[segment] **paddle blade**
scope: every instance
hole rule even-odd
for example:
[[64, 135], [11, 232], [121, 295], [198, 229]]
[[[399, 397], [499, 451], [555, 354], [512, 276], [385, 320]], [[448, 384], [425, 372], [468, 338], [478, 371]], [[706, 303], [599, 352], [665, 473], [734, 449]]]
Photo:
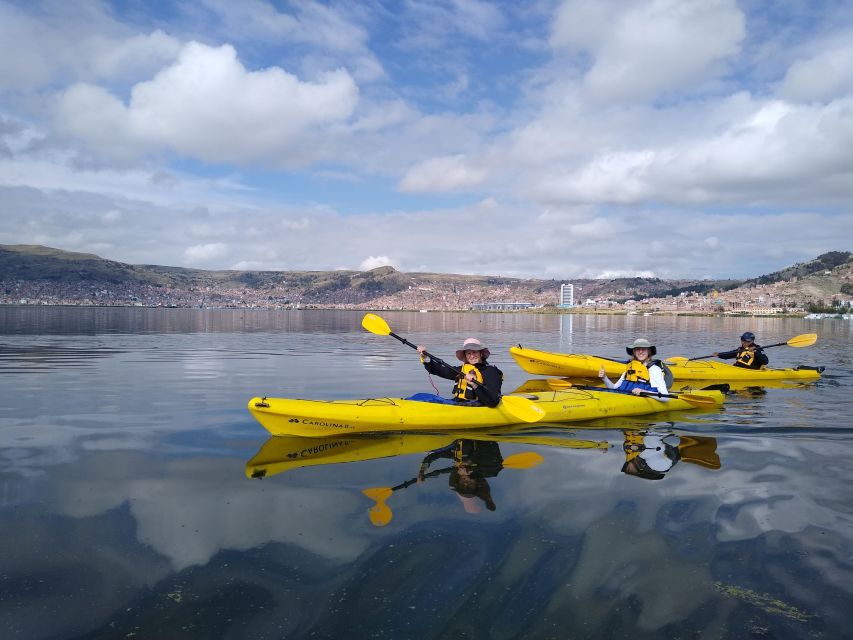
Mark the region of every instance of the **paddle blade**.
[[368, 313], [363, 318], [361, 323], [363, 328], [372, 333], [379, 335], [391, 335], [391, 329], [384, 319], [377, 315]]
[[816, 343], [818, 335], [813, 333], [811, 334], [803, 334], [796, 336], [788, 341], [787, 344], [789, 346], [798, 348], [811, 346]]
[[375, 488], [370, 488], [362, 490], [362, 493], [376, 502], [381, 502], [388, 499], [393, 494], [393, 490], [389, 487], [379, 487]]
[[500, 404], [505, 410], [516, 418], [524, 422], [531, 423], [541, 420], [545, 415], [544, 410], [529, 399], [518, 396], [503, 396]]
[[550, 388], [554, 390], [558, 390], [570, 388], [574, 385], [570, 382], [562, 379], [556, 378], [548, 378], [547, 383]]
[[721, 462], [716, 450], [716, 439], [707, 437], [697, 436], [683, 436], [678, 447], [681, 459], [686, 462], [691, 462], [710, 469], [717, 469], [721, 468]]
[[525, 469], [537, 466], [543, 462], [543, 457], [535, 452], [529, 451], [515, 454], [509, 456], [502, 461], [502, 466], [506, 468], [519, 469]]
[[676, 396], [680, 399], [685, 401], [694, 406], [701, 407], [705, 407], [716, 406], [717, 403], [713, 397], [694, 394], [681, 393]]
[[391, 520], [393, 515], [389, 506], [383, 502], [379, 502], [372, 507], [369, 511], [369, 519], [373, 525], [379, 527], [387, 525]]

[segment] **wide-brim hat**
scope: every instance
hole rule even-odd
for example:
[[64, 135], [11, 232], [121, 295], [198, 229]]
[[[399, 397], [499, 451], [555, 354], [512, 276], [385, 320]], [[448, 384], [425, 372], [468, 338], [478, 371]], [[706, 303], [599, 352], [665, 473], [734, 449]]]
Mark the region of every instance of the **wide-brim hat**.
[[489, 349], [476, 338], [470, 337], [465, 340], [461, 349], [455, 351], [457, 359], [463, 362], [466, 362], [465, 357], [465, 351], [470, 350], [481, 351], [481, 356], [483, 360], [487, 359], [489, 357], [490, 353]]
[[637, 338], [631, 345], [625, 348], [628, 354], [633, 357], [633, 352], [635, 348], [648, 348], [650, 352], [650, 356], [655, 356], [657, 351], [655, 346], [648, 340], [644, 338]]

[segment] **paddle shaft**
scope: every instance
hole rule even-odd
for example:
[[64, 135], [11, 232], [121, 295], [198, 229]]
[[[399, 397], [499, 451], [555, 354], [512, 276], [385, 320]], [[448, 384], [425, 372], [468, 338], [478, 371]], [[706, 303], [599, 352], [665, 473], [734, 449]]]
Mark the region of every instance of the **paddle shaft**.
[[[530, 423], [540, 420], [544, 415], [544, 411], [529, 400], [518, 397], [511, 397], [501, 398], [499, 394], [496, 399], [504, 410], [520, 421]], [[370, 332], [381, 335], [389, 335], [406, 345], [418, 350], [417, 345], [394, 333], [390, 328], [385, 320], [374, 314], [366, 314], [362, 320], [362, 326]], [[462, 374], [463, 367], [454, 367], [424, 350], [420, 352], [422, 357], [425, 356], [447, 370]], [[481, 385], [484, 392], [489, 396], [493, 393], [487, 386]], [[483, 403], [490, 405], [492, 398], [488, 403]]]
[[[791, 344], [792, 341], [804, 338], [808, 338], [810, 336], [814, 337], [814, 334], [803, 334], [787, 341], [763, 346], [761, 348], [762, 350], [780, 346], [810, 346], [814, 341], [807, 341], [806, 344]], [[714, 353], [709, 355], [689, 358], [688, 361], [704, 359], [712, 357], [716, 357]]]
[[[458, 371], [460, 367], [453, 367], [437, 357], [424, 350], [422, 354], [437, 362], [438, 363], [447, 367]], [[404, 344], [416, 350], [419, 348], [417, 346], [406, 339], [398, 335], [391, 331], [388, 335], [392, 336]]]
[[[630, 391], [625, 391], [614, 389], [607, 390], [602, 388], [588, 385], [579, 385], [571, 384], [570, 388], [577, 389], [595, 391], [607, 391], [631, 395], [635, 395]], [[673, 398], [678, 399], [682, 394], [675, 393], [669, 394], [664, 394], [657, 392], [642, 390], [641, 395], [654, 396], [664, 398]]]
[[[698, 360], [705, 359], [712, 357], [716, 357], [716, 354], [710, 354], [705, 356], [695, 357], [689, 358], [688, 361]], [[761, 350], [773, 347], [785, 345], [788, 343], [784, 343], [780, 343], [764, 346], [761, 347]]]

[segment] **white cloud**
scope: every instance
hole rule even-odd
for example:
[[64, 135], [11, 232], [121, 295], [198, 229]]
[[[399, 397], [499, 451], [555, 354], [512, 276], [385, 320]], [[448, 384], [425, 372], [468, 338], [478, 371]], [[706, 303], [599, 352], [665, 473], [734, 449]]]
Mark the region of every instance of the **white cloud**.
[[403, 192], [423, 192], [432, 191], [441, 192], [472, 188], [482, 183], [488, 174], [484, 168], [473, 166], [463, 154], [449, 157], [432, 158], [410, 169], [404, 176], [400, 182], [399, 187]]
[[281, 226], [288, 231], [305, 231], [309, 229], [311, 225], [310, 220], [306, 217], [303, 216], [297, 219], [285, 219], [281, 221]]
[[115, 20], [101, 3], [68, 3], [50, 2], [41, 7], [32, 2], [28, 10], [14, 7], [6, 3], [0, 4], [0, 48], [15, 54], [0, 56], [0, 87], [27, 90], [45, 85], [57, 80], [108, 78], [124, 83], [131, 79], [144, 77], [174, 59], [180, 49], [180, 42], [159, 29], [149, 33], [131, 33], [128, 27]]
[[228, 254], [228, 245], [221, 242], [217, 242], [191, 246], [186, 248], [184, 252], [185, 262], [196, 266], [205, 264], [223, 257]]
[[367, 271], [384, 266], [393, 266], [392, 261], [388, 256], [370, 256], [363, 260], [359, 265], [358, 270], [363, 271]]
[[[478, 203], [441, 210], [428, 209], [412, 213], [341, 215], [326, 208], [296, 209], [220, 206], [206, 210], [69, 191], [51, 192], [0, 186], [0, 244], [32, 243], [96, 253], [110, 259], [137, 264], [187, 265], [211, 269], [236, 268], [288, 270], [365, 269], [392, 264], [397, 270], [547, 277], [594, 277], [608, 272], [653, 273], [660, 277], [754, 277], [812, 257], [829, 250], [845, 248], [840, 239], [853, 237], [853, 216], [842, 213], [787, 210], [762, 213], [759, 224], [749, 209], [733, 213], [703, 213], [701, 209], [679, 205], [648, 210], [625, 206], [603, 211], [595, 207], [564, 208], [564, 216], [551, 212], [536, 217], [527, 203], [493, 203], [484, 210]], [[477, 230], [482, 251], [470, 252], [460, 240], [459, 220], [471, 221]], [[310, 220], [310, 233], [257, 233], [280, 228], [281, 219]], [[100, 213], [114, 209], [122, 213], [121, 223], [104, 225]], [[760, 224], [762, 243], [755, 244], [753, 235], [741, 232]], [[193, 229], [204, 228], [205, 238], [188, 243]], [[711, 236], [727, 239], [714, 248], [705, 241]], [[624, 251], [636, 245], [638, 236], [644, 238], [643, 251]], [[108, 245], [114, 247], [106, 254], [96, 248]], [[655, 240], [663, 250], [654, 252]]]
[[592, 58], [591, 65], [584, 79], [584, 88], [595, 100], [612, 100], [650, 98], [662, 93], [684, 87], [694, 87], [717, 71], [717, 65], [738, 52], [745, 33], [745, 18], [733, 0], [648, 0], [641, 2], [621, 2], [617, 0], [568, 0], [561, 5], [556, 17], [551, 38], [552, 47], [588, 51]]
[[633, 277], [642, 278], [652, 278], [657, 277], [653, 271], [612, 270], [607, 270], [599, 273], [592, 277], [599, 279], [631, 278]]
[[169, 149], [210, 162], [244, 163], [265, 160], [297, 165], [301, 163], [296, 145], [301, 135], [311, 128], [345, 120], [353, 112], [359, 92], [349, 74], [342, 69], [324, 74], [316, 83], [303, 81], [277, 67], [251, 72], [241, 65], [232, 46], [211, 47], [198, 43], [187, 44], [175, 64], [162, 70], [152, 80], [135, 85], [128, 106], [102, 88], [83, 84], [74, 85], [60, 96], [56, 112], [56, 126], [62, 133], [81, 139], [100, 153], [119, 158]]
[[[850, 95], [853, 90], [853, 44], [846, 43], [821, 52], [809, 58], [796, 61], [788, 68], [779, 90], [780, 95], [788, 99], [798, 101], [829, 100]], [[853, 37], [851, 33], [848, 38]]]
[[108, 78], [123, 77], [141, 77], [157, 70], [164, 64], [172, 62], [178, 55], [181, 49], [180, 41], [158, 30], [148, 34], [136, 35], [124, 40], [109, 40], [102, 38], [93, 38], [89, 47], [91, 59], [90, 66], [95, 76]]

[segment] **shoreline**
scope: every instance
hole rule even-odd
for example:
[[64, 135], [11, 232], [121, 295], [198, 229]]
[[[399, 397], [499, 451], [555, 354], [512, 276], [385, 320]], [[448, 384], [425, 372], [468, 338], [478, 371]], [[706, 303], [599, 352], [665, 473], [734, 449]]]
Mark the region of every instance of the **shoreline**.
[[[307, 305], [299, 307], [215, 307], [139, 305], [36, 304], [0, 303], [0, 308], [53, 308], [102, 309], [188, 310], [207, 311], [348, 311], [395, 313], [403, 312], [414, 313], [462, 313], [497, 314], [569, 315], [635, 316], [639, 317], [662, 316], [707, 317], [748, 317], [771, 318], [805, 318], [811, 314], [807, 312], [785, 313], [712, 312], [702, 311], [655, 311], [643, 312], [607, 309], [597, 309], [575, 308], [569, 309], [537, 308], [514, 310], [431, 309], [356, 308], [345, 306], [333, 306]], [[827, 319], [842, 319], [842, 313], [834, 314], [820, 314]]]

